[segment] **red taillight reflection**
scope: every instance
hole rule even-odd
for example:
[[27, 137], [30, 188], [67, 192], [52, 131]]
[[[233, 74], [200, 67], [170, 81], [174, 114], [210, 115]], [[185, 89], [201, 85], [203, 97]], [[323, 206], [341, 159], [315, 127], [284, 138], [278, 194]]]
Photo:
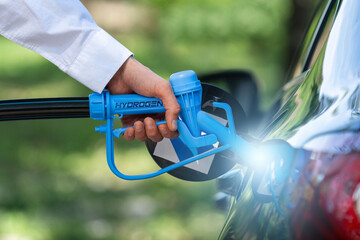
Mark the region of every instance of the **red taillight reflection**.
[[358, 183], [354, 191], [353, 196], [353, 202], [355, 210], [357, 217], [358, 221], [360, 218], [360, 183]]
[[335, 157], [332, 165], [329, 170], [328, 174], [320, 185], [320, 198], [321, 204], [330, 220], [333, 227], [343, 239], [360, 239], [360, 224], [358, 216], [356, 212], [356, 206], [353, 197], [360, 182], [360, 153], [355, 153], [357, 154], [342, 155]]
[[351, 154], [333, 156], [329, 155], [326, 162], [321, 159], [313, 159], [313, 161], [320, 163], [321, 167], [316, 170], [308, 169], [310, 173], [312, 181], [315, 179], [322, 179], [309, 187], [305, 194], [304, 199], [298, 208], [294, 210], [292, 217], [293, 219], [292, 223], [296, 238], [301, 239], [360, 239], [360, 153], [353, 153]]

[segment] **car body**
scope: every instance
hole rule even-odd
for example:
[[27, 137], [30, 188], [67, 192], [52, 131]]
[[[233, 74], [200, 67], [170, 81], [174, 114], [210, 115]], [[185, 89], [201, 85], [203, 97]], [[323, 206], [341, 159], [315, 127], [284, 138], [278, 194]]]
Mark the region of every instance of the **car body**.
[[269, 170], [259, 169], [241, 166], [219, 178], [219, 191], [223, 192], [230, 200], [226, 222], [218, 239], [360, 239], [360, 120], [359, 116], [360, 76], [360, 2], [356, 0], [324, 0], [320, 5], [311, 24], [288, 81], [281, 91], [272, 108], [262, 115], [255, 128], [251, 129], [254, 137], [264, 142], [283, 140], [299, 151], [290, 161], [280, 163], [286, 177], [281, 181], [276, 182], [276, 176], [269, 176]]

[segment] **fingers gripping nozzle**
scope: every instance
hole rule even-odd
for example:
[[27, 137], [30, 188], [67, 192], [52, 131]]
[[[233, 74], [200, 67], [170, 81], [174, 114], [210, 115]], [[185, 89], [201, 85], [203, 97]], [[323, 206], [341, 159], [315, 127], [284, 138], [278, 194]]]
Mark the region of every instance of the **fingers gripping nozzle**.
[[[231, 147], [236, 143], [240, 141], [236, 134], [230, 106], [225, 103], [213, 102], [214, 107], [224, 108], [228, 116], [229, 127], [224, 126], [201, 110], [202, 89], [201, 84], [194, 71], [184, 71], [171, 75], [170, 82], [177, 100], [181, 108], [178, 121], [178, 127], [181, 141], [189, 148], [193, 155], [192, 157], [159, 170], [159, 171], [148, 174], [129, 176], [122, 173], [117, 169], [114, 159], [114, 149], [113, 136], [119, 137], [127, 128], [113, 129], [113, 123], [114, 115], [120, 115], [119, 119], [124, 115], [147, 114], [165, 112], [162, 101], [156, 98], [149, 98], [134, 94], [130, 95], [110, 95], [108, 91], [105, 91], [100, 94], [94, 93], [89, 96], [90, 115], [93, 119], [106, 121], [106, 124], [96, 128], [97, 132], [106, 133], [106, 140], [107, 162], [112, 172], [119, 177], [128, 180], [133, 180], [144, 179], [154, 177], [208, 156], [215, 154]], [[221, 146], [205, 152], [198, 154], [198, 148], [206, 146], [211, 146], [217, 142], [221, 142]], [[156, 124], [158, 125], [166, 122], [162, 121]]]

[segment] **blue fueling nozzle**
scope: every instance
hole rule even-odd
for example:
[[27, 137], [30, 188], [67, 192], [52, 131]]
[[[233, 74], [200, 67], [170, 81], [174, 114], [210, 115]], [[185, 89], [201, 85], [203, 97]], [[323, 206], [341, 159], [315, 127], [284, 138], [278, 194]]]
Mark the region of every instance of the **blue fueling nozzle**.
[[[213, 118], [201, 110], [202, 89], [201, 84], [194, 71], [189, 70], [173, 74], [170, 78], [170, 82], [177, 100], [181, 108], [178, 121], [178, 129], [181, 142], [189, 148], [193, 156], [155, 172], [150, 174], [131, 176], [123, 175], [117, 168], [114, 161], [114, 151], [113, 136], [118, 137], [125, 132], [126, 128], [117, 129], [113, 129], [113, 123], [114, 115], [120, 115], [120, 119], [123, 115], [148, 114], [166, 112], [161, 100], [156, 98], [150, 98], [134, 94], [128, 95], [112, 95], [105, 91], [102, 94], [94, 93], [89, 96], [90, 115], [93, 119], [107, 121], [107, 124], [96, 128], [96, 132], [106, 133], [106, 144], [108, 165], [114, 174], [121, 178], [129, 180], [145, 179], [159, 175], [203, 158], [220, 152], [230, 148], [235, 153], [243, 158], [249, 149], [253, 148], [252, 144], [248, 143], [236, 134], [233, 119], [231, 107], [226, 103], [216, 102], [212, 103], [215, 108], [223, 108], [226, 112], [229, 126], [225, 127]], [[213, 144], [220, 142], [220, 148], [214, 148]], [[204, 147], [209, 150], [199, 152], [198, 150]], [[156, 124], [166, 123], [164, 120]], [[185, 154], [178, 150], [177, 154]], [[185, 156], [179, 156], [180, 159]]]

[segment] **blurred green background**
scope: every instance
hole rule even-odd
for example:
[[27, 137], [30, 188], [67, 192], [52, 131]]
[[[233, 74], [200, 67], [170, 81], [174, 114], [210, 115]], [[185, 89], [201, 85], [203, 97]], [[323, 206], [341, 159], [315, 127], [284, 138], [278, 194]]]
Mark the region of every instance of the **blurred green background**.
[[[100, 124], [88, 119], [64, 119], [3, 122], [0, 125], [0, 239], [157, 239], [214, 239], [218, 236], [226, 215], [215, 209], [212, 198], [216, 191], [215, 181], [200, 183], [185, 182], [166, 175], [150, 180], [130, 182], [120, 180], [110, 173], [106, 163], [104, 136], [94, 133], [94, 126]], [[257, 76], [262, 97], [262, 108], [268, 107], [274, 94], [282, 84], [289, 61], [296, 44], [301, 40], [301, 33], [315, 5], [312, 1], [269, 0], [178, 0], [174, 1], [160, 0], [113, 1], [93, 0], [83, 2], [98, 23], [132, 51], [138, 60], [166, 79], [174, 72], [190, 69], [203, 73], [224, 69], [249, 69]], [[0, 99], [52, 97], [87, 96], [91, 92], [38, 55], [0, 37]], [[144, 173], [158, 169], [141, 143], [119, 140], [116, 146], [116, 156], [119, 168], [128, 173]]]

